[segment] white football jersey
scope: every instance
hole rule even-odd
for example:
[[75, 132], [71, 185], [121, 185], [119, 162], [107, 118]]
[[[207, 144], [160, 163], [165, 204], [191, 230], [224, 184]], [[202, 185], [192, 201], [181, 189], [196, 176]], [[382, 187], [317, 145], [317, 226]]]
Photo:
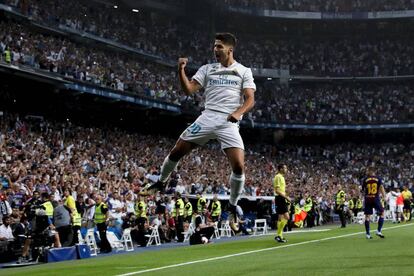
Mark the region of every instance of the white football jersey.
[[207, 64], [200, 67], [192, 79], [197, 81], [205, 90], [205, 109], [231, 114], [241, 106], [243, 102], [243, 89], [248, 88], [256, 89], [251, 69], [246, 67], [235, 61], [231, 66], [225, 67], [219, 63]]
[[396, 206], [397, 197], [399, 196], [399, 193], [392, 191], [387, 194], [388, 196], [388, 204], [391, 206]]

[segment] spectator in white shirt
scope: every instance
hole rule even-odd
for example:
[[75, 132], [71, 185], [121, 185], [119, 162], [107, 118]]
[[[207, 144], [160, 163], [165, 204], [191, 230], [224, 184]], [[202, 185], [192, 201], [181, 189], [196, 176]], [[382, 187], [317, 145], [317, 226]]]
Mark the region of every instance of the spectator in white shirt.
[[14, 239], [14, 235], [13, 237], [11, 226], [10, 228], [11, 218], [8, 216], [3, 216], [3, 220], [2, 218], [3, 223], [4, 224], [0, 225], [0, 241], [13, 241]]

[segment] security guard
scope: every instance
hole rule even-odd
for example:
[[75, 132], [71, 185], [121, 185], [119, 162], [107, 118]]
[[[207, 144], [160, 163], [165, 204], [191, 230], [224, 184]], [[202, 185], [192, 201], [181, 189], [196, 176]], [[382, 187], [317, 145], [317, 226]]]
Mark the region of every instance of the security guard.
[[73, 236], [73, 245], [80, 243], [79, 242], [78, 235], [78, 231], [80, 231], [81, 227], [82, 219], [81, 215], [78, 209], [76, 207], [76, 212], [72, 213], [72, 218], [73, 218], [72, 222]]
[[354, 215], [357, 216], [357, 213], [362, 211], [363, 205], [362, 201], [359, 197], [357, 198], [356, 199], [355, 207], [354, 211]]
[[197, 213], [201, 215], [204, 214], [204, 210], [207, 206], [206, 207], [207, 203], [207, 202], [205, 198], [200, 194], [202, 193], [197, 193]]
[[176, 202], [175, 201], [175, 206], [173, 210], [173, 214], [175, 221], [177, 234], [178, 242], [183, 242], [184, 240], [184, 233], [183, 235], [184, 229], [184, 214], [185, 206], [184, 202], [181, 197], [181, 195], [178, 191], [175, 196]]
[[47, 215], [49, 219], [53, 219], [53, 216], [54, 208], [50, 200], [50, 195], [47, 193], [43, 193], [42, 195], [43, 201], [42, 206], [44, 207], [46, 215]]
[[306, 220], [306, 224], [308, 228], [312, 228], [314, 225], [314, 221], [313, 206], [313, 202], [312, 198], [308, 195], [307, 194], [304, 206], [304, 210], [307, 214]]
[[350, 222], [354, 221], [353, 220], [354, 215], [354, 211], [356, 207], [356, 200], [355, 198], [351, 198], [347, 203], [348, 207], [348, 215], [350, 219]]
[[136, 223], [138, 227], [138, 230], [137, 241], [140, 246], [145, 247], [146, 245], [146, 238], [145, 236], [146, 232], [145, 225], [147, 221], [147, 206], [145, 200], [145, 196], [143, 195], [139, 195], [134, 207], [136, 219]]
[[187, 196], [184, 200], [185, 204], [184, 209], [185, 207], [184, 218], [185, 222], [191, 223], [192, 219], [193, 209], [192, 205]]
[[219, 200], [217, 195], [214, 195], [213, 202], [211, 206], [211, 217], [213, 222], [218, 222], [220, 218], [221, 214], [221, 204]]
[[5, 58], [5, 62], [10, 64], [11, 62], [11, 56], [12, 58], [11, 52], [9, 48], [10, 47], [6, 47], [6, 48], [4, 52]]
[[335, 202], [335, 210], [336, 212], [339, 216], [341, 223], [341, 228], [345, 228], [346, 226], [345, 213], [344, 215], [345, 198], [346, 196], [344, 191], [343, 190], [341, 185], [339, 183], [338, 186], [338, 191], [336, 195]]
[[94, 221], [97, 227], [100, 237], [101, 240], [100, 245], [100, 252], [103, 253], [108, 253], [112, 251], [111, 245], [110, 244], [107, 239], [106, 233], [107, 229], [107, 223], [109, 215], [108, 209], [107, 205], [103, 202], [102, 197], [103, 196], [97, 195], [96, 198]]
[[353, 212], [356, 207], [355, 204], [355, 198], [351, 198], [353, 199], [348, 200], [348, 209]]

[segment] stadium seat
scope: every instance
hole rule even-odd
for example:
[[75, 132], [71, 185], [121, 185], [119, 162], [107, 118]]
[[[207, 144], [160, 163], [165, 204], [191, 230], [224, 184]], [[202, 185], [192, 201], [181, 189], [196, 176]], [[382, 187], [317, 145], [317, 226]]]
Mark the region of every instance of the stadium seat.
[[253, 222], [255, 223], [253, 229], [253, 235], [263, 235], [267, 234], [267, 223], [266, 219], [257, 219]]
[[108, 240], [110, 244], [113, 249], [116, 249], [116, 251], [125, 250], [123, 243], [118, 238], [115, 234], [114, 232], [108, 231], [107, 230], [106, 235]]
[[219, 239], [221, 238], [220, 235], [218, 227], [218, 222], [215, 222], [214, 227], [214, 231], [213, 238]]
[[356, 217], [354, 217], [354, 223], [363, 224], [364, 224], [365, 218], [365, 216], [363, 212], [358, 212]]
[[78, 239], [78, 244], [87, 244], [85, 240], [82, 235], [80, 230], [77, 231]]
[[85, 240], [86, 240], [86, 244], [90, 247], [91, 255], [92, 256], [97, 256], [97, 254], [99, 250], [96, 243], [95, 236], [95, 232], [93, 228], [89, 229], [88, 228], [87, 232]]
[[154, 226], [153, 228], [152, 226], [152, 230], [150, 235], [145, 235], [148, 236], [149, 236], [149, 241], [148, 239], [147, 246], [153, 245], [152, 244], [155, 240], [155, 245], [159, 246], [161, 243], [158, 228], [158, 226]]
[[185, 242], [189, 241], [190, 237], [194, 232], [195, 231], [193, 223], [190, 223], [188, 227], [187, 231], [182, 232], [182, 233], [184, 236], [184, 242]]
[[124, 229], [122, 237], [120, 241], [124, 244], [124, 247], [126, 251], [133, 251], [134, 249], [134, 247], [131, 235], [131, 228], [128, 228]]
[[220, 232], [220, 236], [223, 237], [231, 237], [232, 235], [232, 230], [231, 228], [228, 220], [226, 220], [222, 222], [221, 228], [219, 228]]

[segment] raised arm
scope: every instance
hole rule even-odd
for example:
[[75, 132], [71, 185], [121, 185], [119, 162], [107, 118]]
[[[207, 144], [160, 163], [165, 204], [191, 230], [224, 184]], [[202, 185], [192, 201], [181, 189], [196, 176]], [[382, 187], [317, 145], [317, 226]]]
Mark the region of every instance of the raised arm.
[[180, 84], [183, 90], [186, 95], [190, 95], [198, 91], [202, 86], [197, 81], [193, 80], [189, 80], [185, 72], [185, 68], [187, 64], [188, 60], [188, 58], [179, 58], [178, 63], [178, 72]]

